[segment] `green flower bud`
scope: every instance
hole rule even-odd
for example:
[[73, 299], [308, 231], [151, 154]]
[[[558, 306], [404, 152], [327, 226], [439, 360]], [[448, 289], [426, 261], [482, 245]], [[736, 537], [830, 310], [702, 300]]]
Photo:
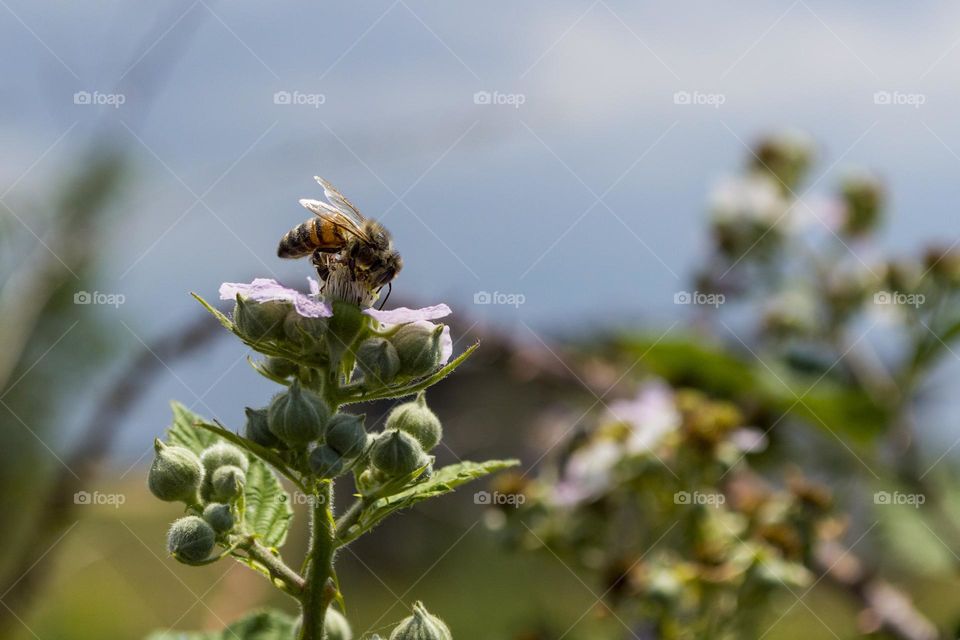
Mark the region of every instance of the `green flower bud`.
[[324, 636], [325, 640], [352, 640], [353, 634], [350, 626], [347, 620], [341, 612], [329, 606], [326, 612], [324, 622]]
[[408, 377], [416, 377], [432, 373], [440, 366], [441, 354], [441, 337], [444, 325], [435, 325], [425, 322], [418, 322], [402, 326], [391, 336], [390, 340], [396, 349], [400, 360], [400, 375]]
[[268, 412], [267, 408], [261, 409], [253, 409], [249, 407], [245, 409], [247, 420], [245, 427], [245, 437], [253, 442], [265, 447], [276, 448], [280, 445], [280, 441], [276, 437], [269, 429], [267, 416]]
[[156, 438], [155, 443], [156, 455], [148, 475], [148, 486], [152, 494], [164, 501], [181, 501], [189, 504], [197, 501], [197, 493], [204, 478], [204, 469], [199, 458], [191, 450], [178, 446], [168, 446]]
[[371, 450], [370, 459], [373, 466], [387, 476], [393, 477], [406, 475], [429, 463], [429, 459], [423, 450], [419, 442], [412, 436], [402, 431], [396, 430], [384, 431], [376, 440]]
[[167, 545], [168, 552], [178, 560], [189, 563], [194, 563], [202, 561], [208, 558], [214, 548], [216, 535], [212, 527], [200, 517], [194, 516], [187, 516], [174, 522], [169, 529]]
[[208, 476], [212, 476], [213, 472], [220, 467], [229, 465], [238, 467], [245, 471], [249, 468], [249, 461], [245, 453], [237, 446], [224, 442], [219, 442], [204, 450], [201, 454], [200, 459], [206, 471]]
[[363, 452], [367, 444], [367, 434], [364, 427], [364, 415], [357, 415], [346, 413], [337, 413], [329, 422], [325, 437], [325, 444], [336, 452], [342, 457], [350, 459], [357, 457]]
[[270, 431], [281, 440], [291, 446], [302, 446], [312, 441], [319, 439], [329, 419], [330, 411], [318, 394], [302, 388], [299, 381], [295, 379], [285, 393], [278, 394], [272, 401], [268, 410], [268, 423]]
[[345, 471], [345, 466], [342, 458], [336, 451], [325, 445], [320, 445], [311, 451], [308, 462], [311, 469], [314, 474], [322, 478], [333, 478], [339, 475]]
[[281, 339], [285, 338], [284, 329], [284, 320], [291, 308], [290, 303], [274, 301], [260, 303], [238, 297], [233, 316], [234, 323], [239, 333], [244, 337], [254, 342], [271, 339]]
[[362, 342], [356, 352], [357, 366], [363, 372], [366, 383], [371, 386], [383, 386], [390, 383], [396, 376], [400, 369], [400, 359], [395, 347], [387, 340], [383, 338], [371, 338]]
[[265, 370], [276, 378], [286, 379], [294, 375], [299, 372], [299, 365], [291, 360], [279, 357], [269, 357], [261, 364]]
[[301, 316], [295, 309], [291, 309], [285, 318], [283, 324], [284, 334], [287, 339], [297, 344], [305, 346], [322, 341], [326, 333], [328, 325], [326, 318], [313, 318]]
[[216, 468], [211, 479], [212, 495], [216, 500], [224, 502], [230, 502], [236, 499], [243, 493], [245, 482], [245, 471], [239, 467], [227, 465]]
[[426, 406], [425, 393], [421, 392], [414, 401], [401, 404], [393, 409], [386, 420], [386, 430], [398, 429], [405, 432], [416, 438], [426, 452], [431, 450], [440, 442], [442, 435], [442, 426], [436, 415]]
[[235, 522], [230, 505], [221, 503], [210, 503], [204, 508], [203, 515], [203, 519], [213, 528], [216, 533], [221, 534], [231, 530], [234, 526]]
[[413, 606], [413, 614], [402, 621], [391, 633], [389, 640], [452, 640], [452, 635], [446, 624], [441, 620], [427, 611], [421, 602], [416, 602]]

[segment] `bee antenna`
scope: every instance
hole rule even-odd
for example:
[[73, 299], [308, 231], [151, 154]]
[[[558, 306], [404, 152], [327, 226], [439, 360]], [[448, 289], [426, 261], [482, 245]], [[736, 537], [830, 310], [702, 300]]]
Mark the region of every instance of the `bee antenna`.
[[388, 286], [388, 292], [381, 303], [379, 310], [382, 310], [386, 303], [392, 291], [392, 282], [387, 284], [387, 288]]

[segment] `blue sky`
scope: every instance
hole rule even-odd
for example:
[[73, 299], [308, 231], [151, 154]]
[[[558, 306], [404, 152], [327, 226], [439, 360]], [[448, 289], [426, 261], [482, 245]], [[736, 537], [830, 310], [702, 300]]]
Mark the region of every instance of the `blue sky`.
[[[192, 313], [191, 289], [213, 297], [220, 282], [267, 275], [295, 284], [308, 274], [307, 265], [273, 258], [278, 237], [307, 216], [296, 199], [319, 196], [312, 175], [325, 175], [372, 217], [383, 217], [407, 260], [394, 294], [428, 303], [446, 299], [457, 312], [516, 332], [570, 330], [614, 317], [638, 317], [664, 327], [678, 315], [671, 298], [702, 257], [704, 204], [710, 186], [743, 163], [746, 144], [764, 132], [788, 127], [806, 130], [822, 146], [810, 198], [829, 188], [846, 167], [868, 166], [886, 177], [893, 195], [885, 245], [905, 251], [929, 238], [956, 237], [960, 136], [956, 116], [960, 54], [960, 5], [942, 2], [842, 2], [641, 3], [620, 1], [443, 3], [409, 0], [355, 3], [170, 2], [145, 6], [113, 1], [40, 3], [0, 1], [0, 123], [4, 139], [0, 168], [7, 203], [40, 237], [45, 233], [44, 204], [48, 190], [104, 122], [135, 151], [137, 179], [103, 248], [109, 255], [98, 284], [101, 291], [123, 293], [128, 303], [116, 314], [144, 340]], [[207, 400], [215, 411], [234, 411], [238, 392], [268, 393], [245, 366], [233, 368]], [[177, 370], [185, 385], [204, 389], [241, 354], [223, 346], [209, 360]], [[524, 294], [522, 307], [472, 305], [477, 290]], [[142, 412], [153, 421], [168, 397], [185, 395], [180, 381], [170, 379]], [[151, 101], [142, 89], [144, 76], [167, 65], [170, 76]], [[110, 103], [109, 95], [122, 94], [123, 105], [74, 103], [77, 91]], [[676, 104], [675, 93], [684, 92], [713, 104]], [[876, 104], [876, 91], [916, 104]], [[119, 333], [133, 348], [137, 343], [117, 318]], [[296, 104], [276, 104], [276, 93], [286, 92]]]

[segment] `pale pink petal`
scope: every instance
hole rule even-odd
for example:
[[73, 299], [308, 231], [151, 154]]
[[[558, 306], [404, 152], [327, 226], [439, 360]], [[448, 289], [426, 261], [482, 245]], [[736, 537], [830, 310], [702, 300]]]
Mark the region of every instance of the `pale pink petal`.
[[220, 298], [224, 300], [233, 300], [238, 295], [244, 298], [258, 302], [282, 301], [293, 303], [295, 309], [303, 317], [329, 317], [333, 315], [329, 304], [295, 290], [282, 286], [274, 280], [258, 278], [249, 284], [241, 283], [223, 283], [219, 290]]
[[304, 317], [318, 318], [321, 317], [332, 317], [333, 313], [331, 305], [324, 301], [318, 300], [310, 296], [299, 294], [294, 301], [294, 307], [298, 314]]
[[411, 309], [404, 307], [389, 310], [365, 309], [363, 313], [385, 324], [392, 325], [414, 323], [412, 322], [433, 320], [445, 317], [452, 313], [449, 307], [445, 304], [441, 304], [417, 309]]
[[288, 301], [292, 302], [299, 293], [295, 290], [284, 287], [272, 279], [257, 278], [251, 284], [239, 283], [223, 283], [219, 289], [220, 299], [225, 300], [235, 299], [237, 295], [260, 302], [275, 301]]
[[440, 365], [445, 365], [449, 360], [453, 352], [453, 343], [449, 326], [444, 326], [440, 339], [441, 357]]

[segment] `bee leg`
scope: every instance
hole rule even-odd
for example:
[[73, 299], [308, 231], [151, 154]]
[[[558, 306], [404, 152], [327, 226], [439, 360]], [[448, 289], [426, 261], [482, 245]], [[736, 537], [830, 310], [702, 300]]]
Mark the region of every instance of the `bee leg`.
[[[379, 308], [381, 311], [384, 307], [392, 291], [392, 282], [387, 284], [387, 288], [388, 286], [388, 292], [381, 303]], [[379, 290], [378, 288], [378, 292], [379, 294]]]

